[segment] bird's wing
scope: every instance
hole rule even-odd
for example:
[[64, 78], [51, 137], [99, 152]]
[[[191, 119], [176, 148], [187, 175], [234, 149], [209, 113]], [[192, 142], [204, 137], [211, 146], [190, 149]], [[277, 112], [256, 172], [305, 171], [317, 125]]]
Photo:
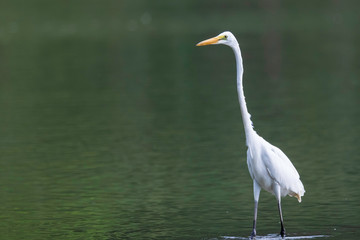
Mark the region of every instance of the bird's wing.
[[297, 171], [291, 162], [285, 154], [278, 148], [272, 145], [264, 140], [263, 148], [262, 150], [261, 157], [270, 176], [282, 187], [289, 190], [296, 191], [296, 190], [299, 180], [300, 177]]

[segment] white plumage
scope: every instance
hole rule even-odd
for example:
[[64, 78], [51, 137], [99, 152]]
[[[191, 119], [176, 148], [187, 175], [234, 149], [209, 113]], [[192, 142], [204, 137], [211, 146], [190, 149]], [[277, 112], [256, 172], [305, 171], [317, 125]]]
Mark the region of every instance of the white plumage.
[[296, 197], [300, 203], [305, 191], [299, 175], [297, 171], [287, 156], [278, 148], [270, 144], [256, 133], [251, 122], [250, 115], [247, 110], [243, 88], [243, 68], [241, 52], [237, 40], [231, 32], [226, 31], [213, 38], [198, 43], [197, 46], [201, 46], [213, 44], [222, 44], [230, 46], [233, 50], [236, 58], [237, 76], [237, 87], [240, 107], [246, 138], [246, 143], [248, 147], [247, 154], [247, 161], [249, 172], [253, 180], [254, 200], [255, 203], [253, 229], [251, 235], [253, 239], [256, 235], [256, 226], [258, 202], [261, 188], [275, 195], [277, 199], [281, 225], [280, 236], [285, 237], [285, 229], [283, 225], [283, 220], [281, 206], [281, 198], [287, 195]]
[[286, 155], [278, 148], [269, 143], [261, 137], [254, 133], [251, 140], [251, 144], [248, 145], [247, 158], [248, 169], [252, 178], [259, 184], [261, 188], [275, 195], [277, 186], [280, 186], [280, 196], [284, 197], [287, 195], [295, 197], [301, 202], [301, 196], [303, 196], [305, 191], [299, 175], [296, 169]]

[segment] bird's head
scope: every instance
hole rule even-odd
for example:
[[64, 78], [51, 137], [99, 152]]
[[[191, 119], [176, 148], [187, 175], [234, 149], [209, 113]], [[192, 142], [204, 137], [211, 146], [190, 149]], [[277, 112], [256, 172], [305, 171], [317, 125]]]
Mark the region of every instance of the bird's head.
[[208, 45], [223, 44], [232, 47], [236, 46], [238, 44], [236, 39], [232, 33], [228, 31], [225, 31], [217, 36], [200, 42], [195, 46], [203, 46]]

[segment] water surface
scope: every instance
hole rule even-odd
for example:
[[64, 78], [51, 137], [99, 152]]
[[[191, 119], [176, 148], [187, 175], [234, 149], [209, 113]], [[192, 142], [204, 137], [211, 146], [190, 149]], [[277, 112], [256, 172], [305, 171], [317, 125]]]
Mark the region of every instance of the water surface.
[[[360, 234], [359, 180], [360, 110], [359, 30], [358, 1], [307, 2], [300, 4], [284, 2], [194, 1], [169, 2], [125, 1], [55, 3], [4, 1], [0, 10], [0, 202], [0, 231], [3, 239], [222, 239], [226, 236], [241, 239], [247, 238], [251, 231], [253, 210], [252, 183], [247, 169], [245, 139], [236, 93], [234, 57], [230, 49], [223, 46], [196, 48], [195, 43], [229, 29], [239, 40], [245, 63], [245, 96], [257, 132], [288, 155], [300, 173], [306, 192], [301, 204], [289, 197], [282, 199], [285, 225], [289, 238], [316, 236], [320, 239], [356, 239]], [[262, 239], [273, 239], [280, 230], [275, 197], [263, 191], [260, 198], [257, 230]]]

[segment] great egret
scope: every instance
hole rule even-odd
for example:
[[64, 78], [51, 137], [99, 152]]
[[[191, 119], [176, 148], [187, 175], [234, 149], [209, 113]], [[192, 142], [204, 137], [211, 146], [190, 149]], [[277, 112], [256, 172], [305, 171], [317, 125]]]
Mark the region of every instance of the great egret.
[[243, 68], [241, 52], [238, 42], [231, 32], [226, 31], [217, 36], [198, 43], [197, 46], [201, 46], [215, 44], [222, 44], [230, 46], [233, 50], [236, 58], [237, 76], [237, 84], [238, 96], [246, 138], [246, 144], [248, 148], [247, 153], [247, 159], [248, 169], [253, 180], [254, 203], [255, 201], [254, 211], [253, 230], [252, 228], [251, 238], [255, 238], [256, 234], [256, 227], [258, 203], [261, 188], [273, 194], [277, 199], [281, 225], [280, 236], [285, 237], [285, 231], [282, 214], [281, 203], [281, 198], [287, 195], [296, 197], [300, 203], [305, 191], [299, 175], [296, 169], [286, 155], [278, 148], [272, 145], [258, 135], [254, 129], [250, 116], [247, 110], [243, 88]]

